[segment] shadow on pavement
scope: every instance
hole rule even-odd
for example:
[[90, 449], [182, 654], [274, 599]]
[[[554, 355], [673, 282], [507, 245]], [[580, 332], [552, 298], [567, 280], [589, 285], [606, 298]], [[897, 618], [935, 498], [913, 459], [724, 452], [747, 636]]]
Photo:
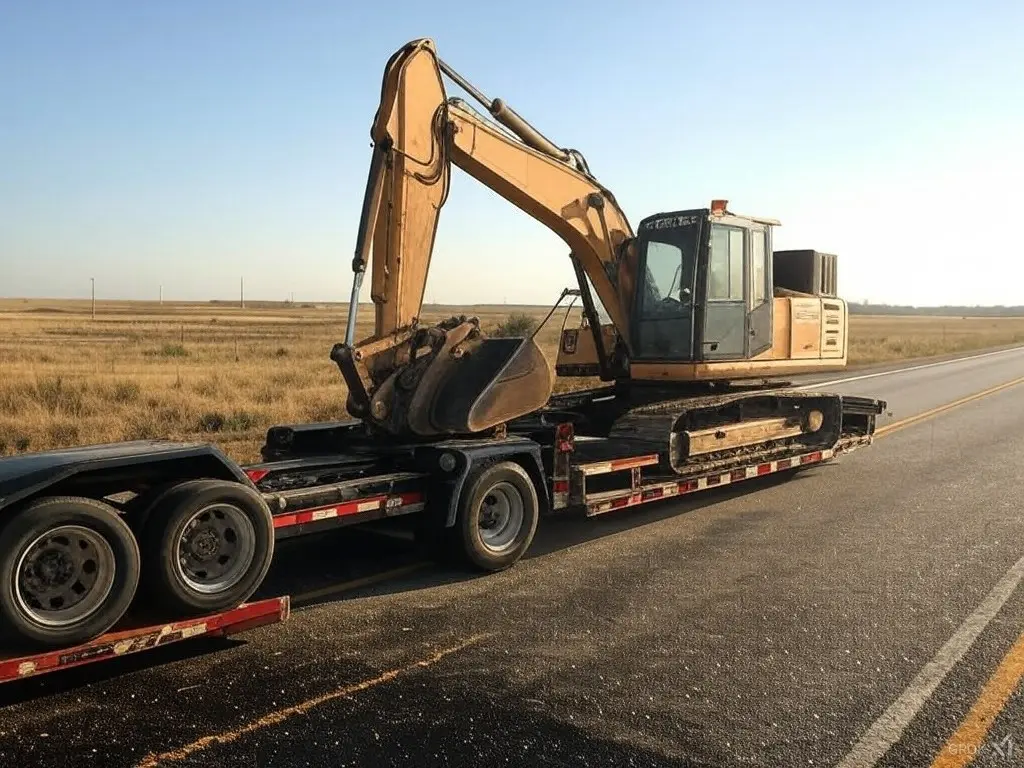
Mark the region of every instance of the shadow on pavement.
[[[481, 578], [489, 575], [426, 561], [414, 544], [410, 521], [398, 518], [374, 524], [284, 540], [278, 544], [271, 570], [253, 599], [291, 594], [294, 613], [320, 605], [364, 597], [403, 593]], [[648, 504], [592, 518], [571, 515], [543, 517], [531, 548], [523, 560], [552, 556], [565, 549], [687, 513], [786, 482], [798, 482], [804, 474], [811, 476], [828, 468], [810, 468], [790, 477], [776, 476], [754, 479], [732, 486], [704, 491], [689, 497]], [[91, 665], [50, 673], [0, 686], [0, 707], [49, 696], [168, 663], [222, 652], [246, 643], [242, 634], [239, 638], [203, 637]]]
[[[295, 610], [351, 599], [401, 593], [488, 577], [483, 573], [427, 560], [415, 546], [410, 519], [396, 518], [355, 528], [338, 530], [303, 539], [286, 540], [276, 554], [274, 566], [260, 591], [263, 597], [290, 593]], [[632, 530], [786, 483], [800, 481], [826, 471], [828, 467], [813, 467], [788, 475], [773, 475], [715, 489], [709, 489], [686, 497], [656, 502], [590, 518], [577, 514], [552, 515], [542, 518], [532, 545], [523, 560], [552, 556], [565, 549]]]
[[[508, 766], [516, 768], [609, 766], [643, 768], [680, 768], [684, 766], [723, 766], [732, 764], [728, 756], [712, 754], [696, 725], [673, 720], [654, 724], [623, 711], [607, 712], [617, 727], [578, 726], [564, 706], [545, 702], [541, 691], [501, 691], [486, 679], [451, 670], [459, 661], [414, 673], [393, 682], [367, 690], [349, 699], [337, 699], [272, 728], [246, 736], [244, 744], [217, 745], [178, 764], [184, 767], [248, 768], [253, 765], [296, 766], [343, 765], [421, 768], [425, 766]], [[675, 757], [671, 753], [701, 755], [699, 760]], [[644, 745], [629, 743], [641, 733]], [[619, 739], [609, 735], [618, 730]]]
[[241, 639], [210, 636], [191, 639], [185, 642], [172, 644], [125, 656], [110, 658], [101, 663], [88, 664], [7, 683], [0, 687], [0, 708], [27, 701], [41, 699], [165, 664], [188, 659], [195, 659], [234, 648], [246, 643]]
[[[621, 702], [603, 701], [600, 714], [561, 698], [544, 683], [498, 683], [486, 660], [493, 648], [466, 651], [426, 668], [411, 668], [391, 679], [349, 694], [336, 693], [361, 681], [378, 678], [381, 672], [359, 663], [342, 662], [325, 675], [324, 685], [302, 702], [290, 697], [275, 703], [258, 693], [288, 688], [288, 665], [278, 665], [258, 680], [259, 690], [237, 689], [233, 695], [246, 697], [243, 714], [204, 718], [202, 702], [188, 717], [177, 713], [175, 700], [167, 697], [149, 711], [141, 704], [137, 713], [93, 726], [90, 713], [68, 715], [67, 738], [57, 738], [55, 714], [43, 719], [37, 726], [51, 732], [51, 739], [8, 733], [0, 745], [4, 765], [99, 765], [115, 768], [134, 766], [145, 753], [174, 753], [174, 759], [162, 764], [190, 767], [313, 766], [523, 766], [606, 766], [663, 767], [730, 764], [724, 756], [714, 754], [699, 725], [667, 711], [648, 716]], [[672, 756], [699, 756], [699, 761]]]

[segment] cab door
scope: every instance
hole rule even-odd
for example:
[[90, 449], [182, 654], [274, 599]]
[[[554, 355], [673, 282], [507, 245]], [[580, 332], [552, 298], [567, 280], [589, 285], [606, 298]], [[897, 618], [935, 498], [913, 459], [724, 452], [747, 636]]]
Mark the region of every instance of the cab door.
[[734, 219], [723, 219], [712, 223], [707, 267], [702, 348], [702, 359], [710, 361], [721, 360], [742, 360], [747, 356], [749, 308], [749, 282], [745, 277], [749, 237], [744, 223]]
[[747, 232], [748, 238], [746, 273], [746, 297], [747, 327], [745, 358], [751, 358], [769, 349], [773, 342], [773, 300], [771, 266], [771, 246], [769, 230], [766, 225], [752, 222]]

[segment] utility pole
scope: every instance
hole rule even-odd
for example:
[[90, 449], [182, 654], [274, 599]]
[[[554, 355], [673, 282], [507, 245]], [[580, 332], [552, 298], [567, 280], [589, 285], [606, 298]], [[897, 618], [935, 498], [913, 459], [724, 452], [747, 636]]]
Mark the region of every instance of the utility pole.
[[95, 319], [96, 314], [95, 295], [95, 280], [92, 276], [90, 279], [91, 283], [91, 313], [92, 319]]
[[160, 285], [159, 290], [159, 303], [162, 307], [163, 299], [163, 287], [164, 286]]
[[244, 310], [244, 277], [240, 277], [240, 307]]

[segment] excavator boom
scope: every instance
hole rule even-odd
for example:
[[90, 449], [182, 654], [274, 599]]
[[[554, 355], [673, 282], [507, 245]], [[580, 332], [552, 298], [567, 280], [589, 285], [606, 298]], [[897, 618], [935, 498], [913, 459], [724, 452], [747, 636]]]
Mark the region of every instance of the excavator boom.
[[[385, 67], [380, 104], [371, 132], [374, 147], [353, 263], [355, 275], [345, 342], [331, 352], [350, 387], [349, 411], [394, 433], [407, 429], [421, 435], [476, 432], [544, 404], [553, 390], [550, 367], [532, 340], [483, 339], [470, 321], [425, 330], [419, 320], [440, 212], [449, 192], [451, 165], [457, 166], [560, 236], [591, 281], [598, 298], [621, 335], [628, 339], [628, 299], [632, 294], [631, 272], [623, 267], [634, 232], [613, 195], [593, 178], [579, 152], [558, 148], [504, 103], [486, 97], [439, 59], [431, 40], [413, 40], [393, 55]], [[372, 262], [371, 295], [375, 308], [374, 334], [357, 342], [355, 336], [357, 299], [368, 262]], [[447, 98], [443, 80], [444, 72], [482, 103], [499, 125], [482, 117], [463, 100]], [[458, 395], [467, 404], [461, 408], [447, 401]], [[458, 379], [458, 391], [443, 386]]]

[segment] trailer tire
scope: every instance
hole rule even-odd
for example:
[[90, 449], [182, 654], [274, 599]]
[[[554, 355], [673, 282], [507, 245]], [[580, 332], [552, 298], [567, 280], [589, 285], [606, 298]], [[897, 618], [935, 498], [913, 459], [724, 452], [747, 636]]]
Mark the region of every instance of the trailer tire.
[[85, 497], [53, 496], [38, 499], [13, 514], [0, 531], [0, 625], [5, 636], [15, 645], [42, 648], [70, 647], [91, 640], [110, 630], [126, 613], [135, 595], [140, 577], [139, 547], [130, 529], [111, 505]]
[[509, 460], [476, 469], [466, 481], [458, 505], [457, 526], [460, 553], [469, 564], [478, 569], [491, 572], [503, 570], [517, 562], [531, 545], [536, 530], [539, 516], [539, 503], [536, 490], [528, 473], [517, 463]]
[[183, 482], [161, 495], [146, 516], [142, 538], [142, 587], [154, 605], [164, 612], [185, 616], [222, 611], [236, 607], [250, 597], [260, 586], [271, 564], [275, 541], [272, 515], [261, 495], [250, 487], [231, 481], [203, 479]]

